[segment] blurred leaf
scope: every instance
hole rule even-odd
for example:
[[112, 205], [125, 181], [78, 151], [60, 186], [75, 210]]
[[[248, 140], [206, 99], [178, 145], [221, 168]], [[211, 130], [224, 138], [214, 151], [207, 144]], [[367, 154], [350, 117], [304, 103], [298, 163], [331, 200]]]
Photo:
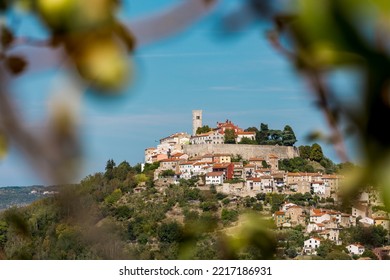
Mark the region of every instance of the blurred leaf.
[[7, 26], [2, 25], [1, 28], [0, 32], [1, 38], [1, 44], [4, 49], [7, 49], [9, 46], [14, 40], [14, 36], [11, 30], [6, 27]]
[[5, 11], [8, 7], [8, 2], [10, 1], [6, 0], [0, 0], [0, 12], [1, 12]]
[[25, 70], [27, 66], [27, 62], [24, 58], [17, 56], [10, 56], [6, 58], [6, 63], [7, 67], [10, 71], [12, 74], [17, 75], [21, 73]]
[[8, 152], [8, 142], [5, 136], [0, 132], [0, 160], [5, 158]]
[[252, 256], [257, 259], [273, 259], [276, 248], [276, 243], [275, 234], [271, 231], [272, 223], [255, 214], [247, 214], [240, 217], [238, 225], [227, 233], [226, 238], [222, 240], [223, 244], [224, 254], [226, 259], [237, 259], [241, 253], [251, 252]]
[[132, 68], [131, 61], [122, 45], [110, 35], [105, 35], [99, 36], [95, 35], [84, 42], [77, 50], [73, 57], [80, 74], [84, 79], [91, 83], [92, 86], [98, 89], [108, 91], [114, 91], [122, 89], [128, 82], [132, 75]]
[[135, 49], [136, 41], [135, 37], [133, 35], [130, 30], [129, 30], [122, 24], [118, 22], [117, 22], [114, 29], [116, 34], [121, 38], [123, 42], [127, 47], [128, 51], [131, 52]]
[[97, 29], [105, 25], [109, 25], [113, 22], [115, 11], [119, 2], [112, 0], [85, 0], [81, 1], [77, 0], [38, 0], [36, 6], [38, 12], [45, 23], [52, 31], [61, 33], [74, 32]]
[[324, 132], [318, 131], [314, 131], [310, 132], [306, 137], [306, 140], [309, 142], [321, 140], [323, 140], [325, 137], [323, 133]]
[[49, 28], [55, 31], [62, 32], [66, 31], [69, 27], [70, 21], [74, 20], [73, 15], [76, 9], [77, 0], [55, 0], [57, 1], [49, 0], [37, 0], [35, 6], [43, 21], [47, 24]]

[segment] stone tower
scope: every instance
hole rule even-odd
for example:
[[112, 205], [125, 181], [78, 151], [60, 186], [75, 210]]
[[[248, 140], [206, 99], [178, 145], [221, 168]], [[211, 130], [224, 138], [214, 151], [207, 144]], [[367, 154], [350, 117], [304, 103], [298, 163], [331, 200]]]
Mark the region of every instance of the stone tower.
[[192, 113], [192, 124], [193, 130], [192, 135], [196, 135], [197, 128], [202, 127], [202, 110], [193, 110]]

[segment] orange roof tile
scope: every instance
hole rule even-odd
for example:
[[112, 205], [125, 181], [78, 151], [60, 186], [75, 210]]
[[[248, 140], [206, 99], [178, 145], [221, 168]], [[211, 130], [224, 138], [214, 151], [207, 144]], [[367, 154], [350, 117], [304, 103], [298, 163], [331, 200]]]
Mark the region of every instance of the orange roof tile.
[[231, 163], [215, 163], [213, 166], [213, 168], [228, 168], [230, 164]]
[[256, 158], [250, 158], [249, 161], [262, 161], [265, 159], [263, 158], [258, 158], [254, 157]]
[[303, 176], [301, 175], [303, 174], [299, 173], [288, 172], [287, 175], [291, 177], [298, 177]]
[[221, 172], [210, 172], [205, 175], [207, 176], [213, 176], [214, 177], [221, 176], [225, 173]]

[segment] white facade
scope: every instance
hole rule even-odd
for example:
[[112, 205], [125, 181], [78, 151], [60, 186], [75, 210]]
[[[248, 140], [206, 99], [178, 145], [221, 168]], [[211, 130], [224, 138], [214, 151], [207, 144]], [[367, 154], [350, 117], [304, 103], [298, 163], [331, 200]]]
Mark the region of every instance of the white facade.
[[324, 183], [322, 182], [312, 182], [311, 186], [314, 194], [321, 195], [325, 195], [326, 191], [326, 187]]
[[310, 233], [314, 231], [318, 232], [319, 231], [325, 230], [325, 225], [320, 223], [309, 223], [306, 230], [307, 233]]
[[241, 141], [244, 137], [249, 139], [251, 140], [255, 140], [256, 133], [254, 132], [238, 132], [236, 135], [236, 143], [242, 142]]
[[317, 254], [317, 250], [320, 245], [321, 242], [320, 239], [316, 238], [311, 238], [305, 241], [304, 242], [304, 253], [310, 255], [315, 255]]
[[347, 248], [347, 249], [350, 254], [361, 255], [364, 253], [365, 249], [365, 247], [359, 244], [351, 244], [345, 247]]
[[374, 225], [375, 221], [373, 219], [366, 217], [359, 220], [359, 222], [363, 224], [370, 225]]
[[179, 170], [181, 174], [181, 176], [180, 177], [184, 179], [191, 179], [191, 178], [193, 174], [193, 163], [187, 162], [183, 163], [182, 162], [179, 166]]
[[210, 131], [210, 132], [202, 134], [197, 135], [193, 135], [190, 140], [190, 143], [195, 145], [198, 144], [224, 144], [224, 135], [221, 134], [216, 131]]
[[206, 185], [216, 185], [223, 184], [223, 179], [224, 175], [223, 172], [211, 172], [206, 174]]
[[326, 221], [330, 220], [330, 215], [328, 214], [322, 213], [324, 214], [318, 214], [310, 215], [310, 222], [313, 223], [324, 223], [322, 222]]

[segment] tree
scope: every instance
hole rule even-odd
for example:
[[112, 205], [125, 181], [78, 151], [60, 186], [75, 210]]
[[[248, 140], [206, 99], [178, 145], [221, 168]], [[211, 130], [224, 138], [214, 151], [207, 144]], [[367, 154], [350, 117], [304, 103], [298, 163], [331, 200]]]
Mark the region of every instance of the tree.
[[286, 255], [289, 257], [287, 258], [294, 259], [298, 254], [295, 248], [289, 247], [291, 248], [286, 249]]
[[281, 130], [269, 130], [269, 138], [267, 142], [267, 145], [282, 145], [282, 134], [283, 134]]
[[285, 146], [293, 146], [297, 141], [295, 134], [292, 128], [288, 125], [286, 125], [282, 133], [282, 145]]
[[326, 258], [331, 251], [333, 250], [333, 246], [332, 242], [328, 240], [323, 240], [325, 241], [321, 241], [321, 243], [319, 247], [317, 249], [317, 255], [323, 258]]
[[256, 132], [256, 140], [259, 145], [267, 145], [269, 136], [269, 129], [267, 124], [261, 123], [260, 127], [260, 131]]
[[176, 222], [167, 222], [169, 223], [164, 223], [160, 225], [157, 231], [157, 234], [160, 241], [164, 243], [168, 243], [179, 242], [182, 240], [183, 234], [183, 230], [180, 224]]
[[237, 220], [238, 218], [238, 211], [234, 210], [230, 210], [225, 208], [223, 208], [221, 214], [221, 219], [224, 224], [228, 224]]
[[271, 166], [264, 160], [262, 160], [262, 167], [265, 168], [270, 168]]
[[308, 159], [310, 158], [311, 146], [307, 145], [305, 146], [300, 146], [298, 147], [300, 155], [300, 157], [304, 159]]
[[256, 140], [253, 140], [247, 137], [243, 137], [239, 143], [237, 144], [244, 144], [255, 145], [257, 144]]
[[371, 250], [367, 249], [365, 249], [365, 250], [361, 256], [361, 257], [366, 258], [371, 258], [373, 260], [378, 260], [378, 258], [376, 254]]
[[203, 125], [205, 126], [199, 127], [197, 128], [196, 133], [197, 134], [201, 134], [209, 132], [212, 130], [208, 125]]
[[113, 169], [113, 173], [112, 171], [114, 177], [122, 181], [124, 181], [127, 177], [129, 171], [132, 170], [132, 169], [130, 165], [127, 161], [122, 161], [118, 166]]
[[175, 172], [173, 170], [169, 169], [167, 170], [165, 170], [161, 172], [161, 176], [164, 177], [171, 177], [175, 176]]
[[8, 227], [5, 221], [1, 221], [0, 219], [0, 248], [4, 248], [2, 247], [6, 244], [7, 240], [7, 235]]
[[314, 143], [311, 148], [310, 155], [310, 160], [317, 161], [315, 162], [320, 162], [323, 158], [324, 157], [321, 146], [319, 144], [315, 143]]
[[122, 195], [122, 191], [119, 189], [115, 189], [110, 195], [105, 198], [105, 202], [109, 205], [111, 205], [118, 201], [121, 197]]
[[300, 157], [295, 157], [297, 158], [279, 160], [279, 168], [280, 170], [284, 170], [290, 172], [313, 172], [315, 171], [313, 166], [309, 163], [309, 161], [304, 159]]
[[114, 177], [114, 173], [113, 171], [116, 165], [115, 161], [113, 159], [109, 159], [106, 164], [105, 171], [105, 177], [109, 180], [113, 179]]
[[255, 127], [250, 127], [244, 130], [247, 132], [259, 132], [259, 130]]
[[224, 139], [224, 143], [227, 144], [235, 144], [236, 142], [236, 135], [234, 130], [230, 129], [226, 129], [224, 133], [225, 133]]

